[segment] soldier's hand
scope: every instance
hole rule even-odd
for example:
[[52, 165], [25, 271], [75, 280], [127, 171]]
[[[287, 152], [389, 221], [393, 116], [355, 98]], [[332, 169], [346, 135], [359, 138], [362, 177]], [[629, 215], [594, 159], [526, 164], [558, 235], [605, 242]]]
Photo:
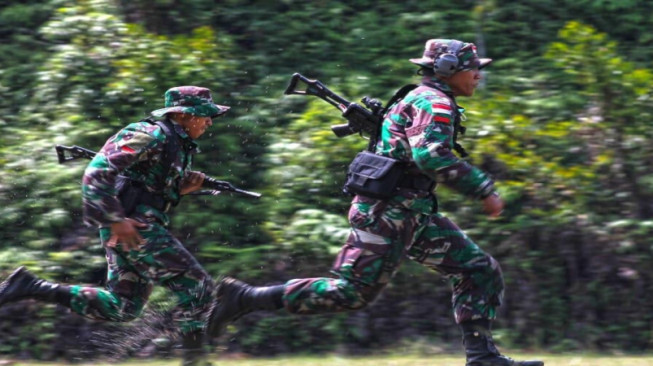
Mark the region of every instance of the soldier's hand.
[[201, 188], [206, 175], [204, 173], [196, 171], [192, 171], [187, 173], [182, 182], [180, 190], [180, 195], [185, 195], [191, 193], [200, 189]]
[[106, 244], [109, 247], [115, 247], [119, 244], [122, 244], [124, 250], [134, 250], [139, 248], [145, 241], [139, 233], [137, 228], [146, 228], [148, 225], [129, 218], [125, 219], [125, 220], [111, 224], [111, 236]]
[[491, 217], [496, 218], [502, 214], [504, 206], [504, 202], [496, 192], [482, 200], [483, 208], [486, 213]]

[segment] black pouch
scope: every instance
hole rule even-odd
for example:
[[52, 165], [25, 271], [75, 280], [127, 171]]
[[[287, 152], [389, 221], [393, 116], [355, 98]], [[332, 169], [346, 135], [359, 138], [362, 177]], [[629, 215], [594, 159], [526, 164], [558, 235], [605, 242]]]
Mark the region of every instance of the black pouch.
[[144, 189], [140, 182], [136, 182], [125, 176], [119, 175], [116, 182], [116, 187], [118, 191], [118, 198], [120, 201], [124, 211], [126, 217], [130, 216], [135, 210], [144, 191]]
[[351, 194], [383, 199], [391, 197], [395, 192], [397, 185], [404, 173], [405, 168], [405, 164], [399, 160], [375, 154], [369, 151], [363, 151], [358, 154], [349, 166], [347, 177], [343, 190]]

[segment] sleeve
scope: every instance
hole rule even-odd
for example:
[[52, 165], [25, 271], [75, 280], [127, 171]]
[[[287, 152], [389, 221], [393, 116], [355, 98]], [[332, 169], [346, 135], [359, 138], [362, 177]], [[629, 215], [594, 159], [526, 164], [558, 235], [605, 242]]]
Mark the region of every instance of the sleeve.
[[89, 226], [107, 226], [112, 223], [121, 221], [125, 219], [125, 213], [117, 196], [116, 179], [123, 171], [135, 163], [149, 158], [147, 157], [161, 152], [164, 141], [149, 132], [139, 128], [137, 123], [126, 127], [110, 138], [91, 161], [85, 170], [82, 183], [82, 198], [84, 221]]
[[452, 103], [448, 98], [436, 95], [432, 95], [427, 97], [417, 98], [412, 105], [413, 111], [412, 125], [406, 128], [406, 133], [411, 149], [413, 159], [420, 170], [437, 182], [445, 185], [469, 197], [476, 198], [484, 198], [494, 193], [494, 183], [484, 172], [456, 156], [453, 152], [453, 145], [454, 123], [455, 116]]

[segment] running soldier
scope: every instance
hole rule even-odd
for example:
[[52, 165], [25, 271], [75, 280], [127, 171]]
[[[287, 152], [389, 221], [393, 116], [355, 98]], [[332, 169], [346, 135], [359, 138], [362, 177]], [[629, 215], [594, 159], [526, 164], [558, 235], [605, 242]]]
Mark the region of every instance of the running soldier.
[[252, 311], [284, 308], [293, 314], [317, 314], [361, 309], [371, 303], [388, 284], [404, 258], [412, 259], [450, 279], [453, 289], [453, 310], [456, 321], [462, 329], [467, 366], [543, 366], [542, 361], [515, 361], [499, 353], [493, 342], [490, 328], [503, 297], [504, 283], [499, 263], [475, 244], [459, 227], [438, 211], [434, 189], [436, 184], [443, 184], [472, 199], [480, 201], [486, 213], [492, 217], [500, 216], [504, 205], [489, 176], [453, 153], [466, 154], [457, 141], [463, 109], [456, 104], [456, 96], [472, 96], [481, 79], [480, 69], [488, 65], [492, 60], [479, 58], [474, 44], [455, 40], [433, 39], [427, 41], [423, 57], [409, 60], [420, 67], [421, 83], [387, 110], [375, 150], [375, 154], [404, 161], [408, 167], [389, 199], [376, 199], [359, 193], [354, 197], [349, 213], [349, 221], [352, 228], [349, 238], [335, 260], [333, 271], [337, 278], [308, 278], [291, 280], [282, 285], [267, 287], [254, 287], [229, 277], [222, 281], [217, 290], [218, 305], [210, 317], [209, 333], [215, 337], [227, 323]]
[[82, 189], [84, 220], [87, 225], [99, 227], [100, 239], [105, 249], [108, 266], [107, 280], [104, 288], [100, 288], [52, 283], [38, 278], [21, 266], [0, 285], [0, 305], [28, 298], [59, 304], [68, 307], [76, 313], [92, 319], [126, 323], [140, 316], [155, 284], [165, 286], [177, 296], [177, 321], [182, 336], [183, 366], [205, 365], [204, 336], [207, 324], [207, 315], [212, 305], [215, 286], [211, 277], [188, 250], [168, 232], [169, 219], [167, 212], [179, 202], [181, 196], [199, 190], [206, 175], [191, 169], [193, 156], [199, 147], [195, 141], [212, 125], [212, 119], [225, 113], [230, 107], [214, 104], [209, 89], [193, 86], [182, 86], [169, 89], [165, 94], [165, 107], [151, 112], [152, 118], [130, 124], [111, 137], [89, 164], [84, 173]]

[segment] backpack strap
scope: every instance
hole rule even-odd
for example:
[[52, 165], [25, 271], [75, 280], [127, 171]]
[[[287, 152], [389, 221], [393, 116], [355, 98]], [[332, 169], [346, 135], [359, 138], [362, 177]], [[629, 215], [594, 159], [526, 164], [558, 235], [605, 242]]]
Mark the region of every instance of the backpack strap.
[[131, 215], [139, 204], [144, 204], [166, 213], [171, 206], [175, 206], [178, 202], [170, 202], [164, 196], [162, 190], [164, 189], [166, 177], [170, 174], [173, 164], [180, 147], [180, 141], [172, 123], [169, 119], [161, 120], [154, 120], [151, 116], [140, 121], [158, 125], [162, 130], [166, 136], [165, 146], [162, 155], [162, 163], [164, 167], [164, 174], [162, 180], [157, 183], [159, 192], [150, 192], [144, 187], [144, 183], [127, 177], [122, 175], [118, 175], [117, 188], [119, 192], [118, 196], [125, 212], [127, 216]]
[[174, 130], [174, 126], [170, 120], [166, 118], [167, 119], [155, 121], [154, 124], [158, 125], [162, 130], [166, 136], [166, 141], [163, 153], [162, 159], [162, 163], [164, 167], [165, 174], [164, 177], [168, 176], [172, 167], [177, 154], [180, 149], [180, 144], [179, 139], [177, 134]]
[[368, 151], [374, 152], [377, 143], [380, 137], [379, 135], [381, 131], [383, 120], [390, 107], [400, 100], [404, 98], [407, 94], [419, 85], [413, 84], [407, 84], [397, 90], [393, 96], [389, 100], [385, 106], [378, 115], [379, 116], [379, 120], [377, 128], [377, 132], [375, 136], [371, 137], [368, 146]]
[[469, 157], [469, 155], [462, 145], [457, 142], [459, 135], [464, 135], [466, 131], [466, 127], [461, 125], [462, 120], [462, 113], [459, 106], [454, 102], [454, 106], [456, 115], [455, 116], [454, 124], [453, 145], [454, 143], [453, 149], [463, 158]]
[[453, 150], [457, 152], [462, 158], [468, 157], [469, 155], [462, 145], [457, 142], [459, 135], [465, 135], [466, 127], [461, 125], [463, 118], [461, 110], [464, 110], [457, 103], [455, 99], [451, 94], [431, 85], [428, 85], [423, 83], [419, 85], [424, 85], [428, 87], [434, 88], [442, 92], [451, 102], [454, 115], [454, 121], [453, 128], [454, 126], [453, 139]]
[[384, 115], [387, 111], [393, 104], [402, 99], [411, 91], [418, 87], [418, 85], [414, 84], [407, 84], [400, 88], [391, 98], [386, 105], [387, 106], [383, 109], [383, 113]]

